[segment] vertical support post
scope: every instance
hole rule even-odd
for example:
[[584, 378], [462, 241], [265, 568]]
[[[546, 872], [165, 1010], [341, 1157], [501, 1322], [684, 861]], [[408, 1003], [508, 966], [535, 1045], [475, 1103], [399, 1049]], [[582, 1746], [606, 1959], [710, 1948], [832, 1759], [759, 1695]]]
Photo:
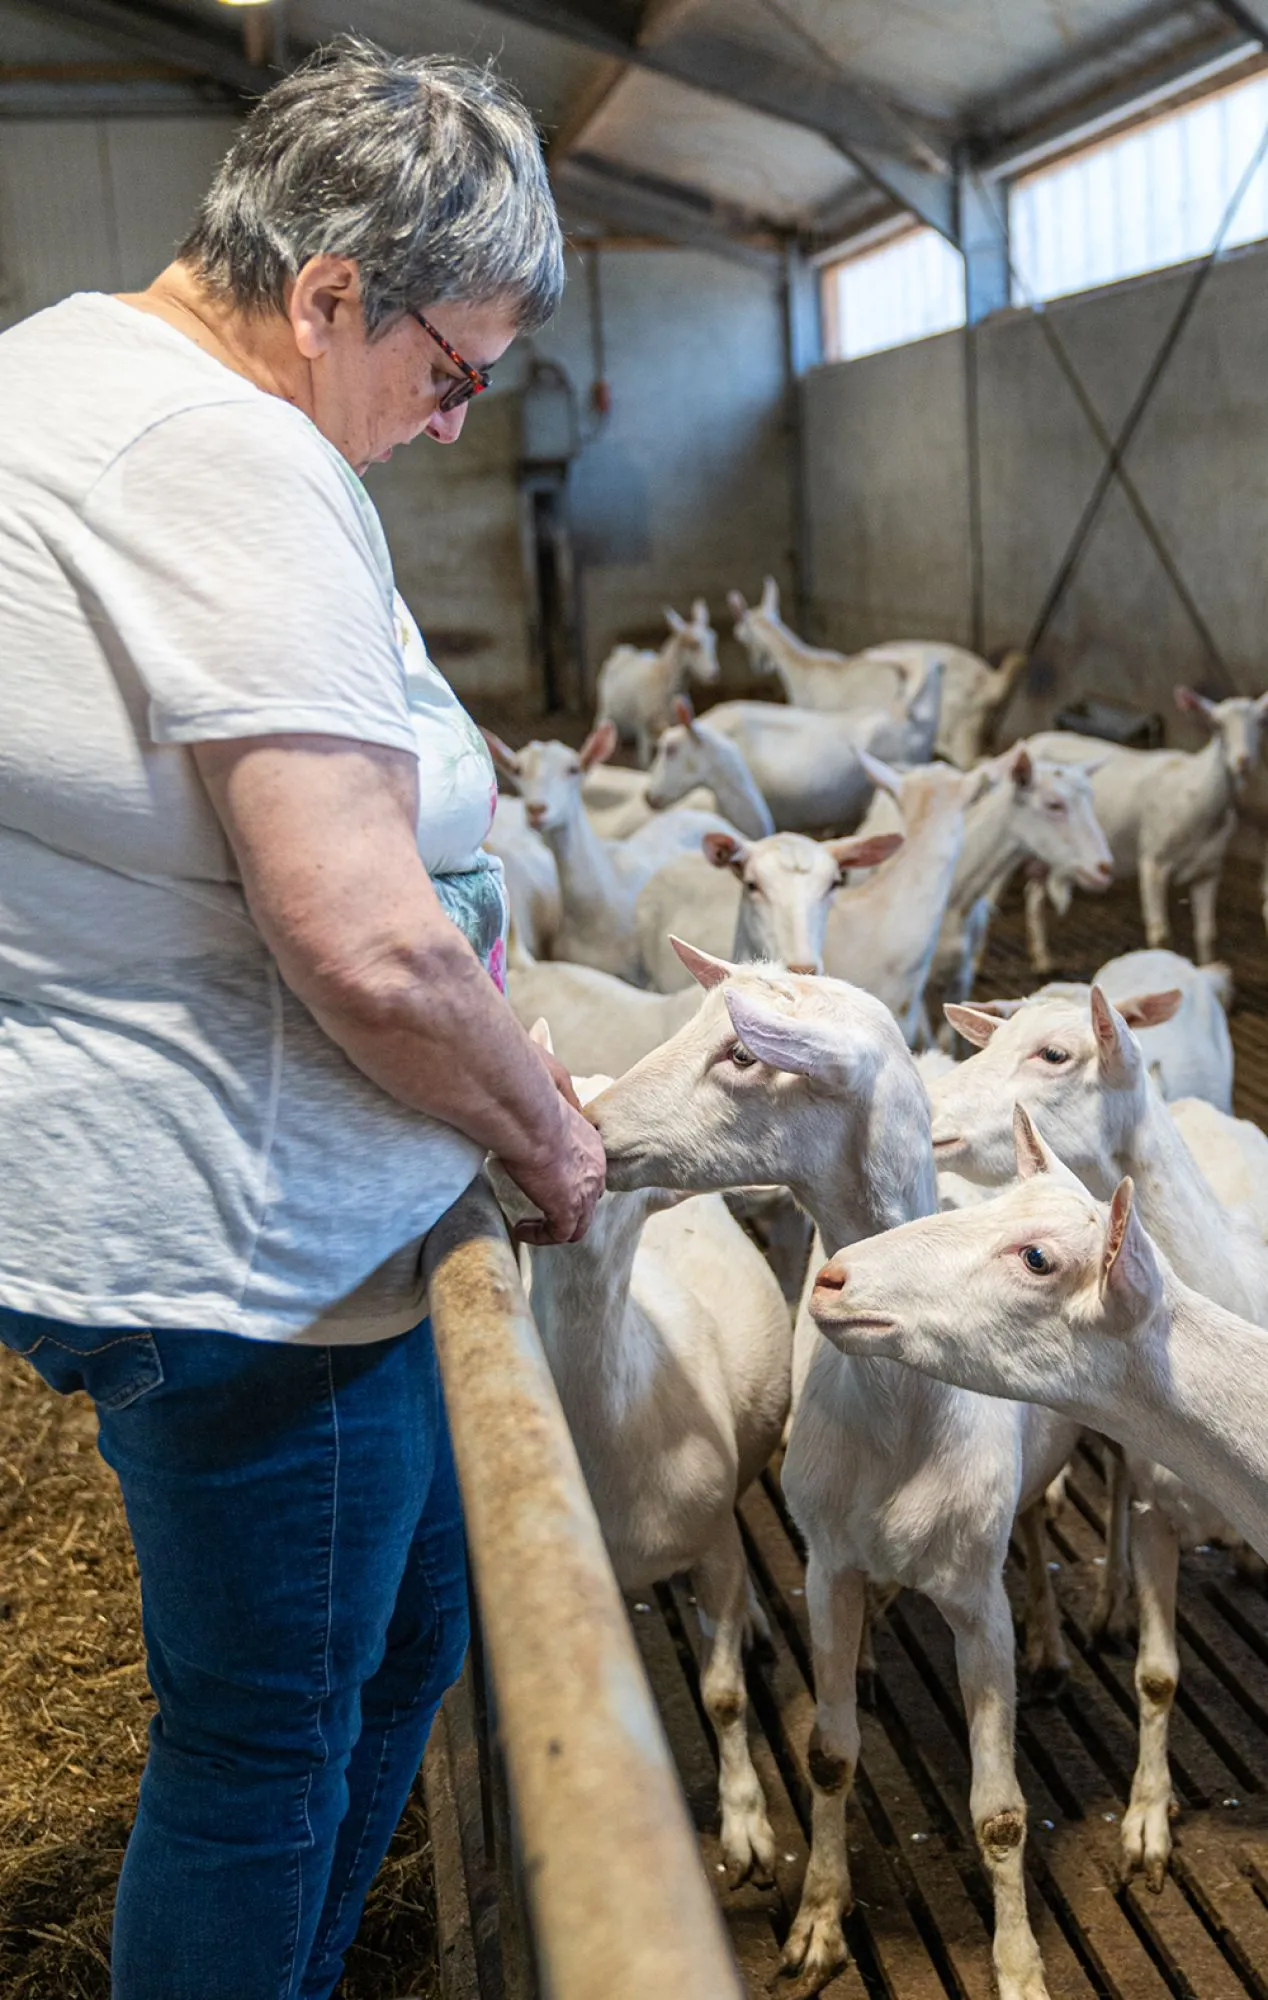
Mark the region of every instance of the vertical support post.
[[813, 595], [808, 529], [802, 376], [823, 359], [818, 274], [792, 239], [785, 247], [781, 286], [786, 427], [790, 491], [794, 615], [803, 633], [810, 621]]
[[1011, 274], [1006, 205], [999, 187], [979, 176], [962, 157], [956, 164], [955, 207], [958, 240], [964, 262], [965, 294], [965, 324], [963, 342], [968, 504], [970, 644], [979, 654], [985, 650], [986, 624], [979, 380], [979, 325], [985, 317], [1011, 303]]
[[956, 166], [956, 198], [957, 235], [965, 266], [966, 323], [974, 327], [990, 314], [1011, 304], [1010, 252], [1006, 202], [999, 186], [975, 172], [963, 161]]

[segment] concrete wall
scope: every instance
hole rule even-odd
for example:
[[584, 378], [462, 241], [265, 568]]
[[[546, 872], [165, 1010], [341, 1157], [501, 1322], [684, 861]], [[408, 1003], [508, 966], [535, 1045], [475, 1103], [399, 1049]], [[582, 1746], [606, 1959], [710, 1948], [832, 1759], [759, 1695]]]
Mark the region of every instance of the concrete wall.
[[[696, 253], [631, 249], [600, 252], [600, 278], [612, 411], [575, 462], [571, 487], [590, 673], [619, 638], [660, 641], [663, 605], [705, 594], [721, 619], [728, 587], [756, 591], [767, 568], [788, 582], [790, 525], [779, 300], [775, 284], [760, 273]], [[0, 122], [0, 325], [11, 323], [75, 290], [140, 288], [169, 259], [234, 128], [232, 119], [219, 117]], [[519, 394], [526, 358], [521, 344], [498, 370], [497, 389], [474, 405], [458, 447], [444, 450], [423, 439], [371, 476], [404, 592], [454, 683], [469, 696], [515, 693], [532, 707], [519, 487]], [[565, 366], [585, 405], [594, 371], [590, 304], [581, 259], [573, 255], [565, 307], [535, 349]]]
[[[971, 639], [963, 341], [954, 334], [814, 372], [803, 385], [807, 435], [813, 625], [824, 642], [853, 646], [896, 635]], [[1268, 683], [1268, 247], [1233, 254], [1215, 270], [1128, 458], [1128, 467], [1241, 689], [1258, 692]], [[1037, 614], [1099, 469], [1102, 455], [1031, 314], [1018, 311], [987, 322], [978, 334], [987, 646], [1000, 646], [1023, 638]], [[1173, 740], [1190, 740], [1173, 715], [1170, 690], [1176, 680], [1208, 681], [1206, 658], [1165, 574], [1122, 495], [1112, 492], [1071, 588], [1009, 719], [1018, 730], [1045, 724], [1061, 701], [1090, 690], [1163, 711]], [[1121, 424], [1192, 273], [1189, 267], [1054, 304], [1050, 315], [1107, 427]]]
[[790, 573], [790, 493], [783, 389], [780, 302], [775, 285], [760, 273], [697, 252], [614, 248], [598, 253], [611, 414], [599, 424], [588, 406], [595, 365], [587, 279], [580, 256], [569, 255], [569, 290], [557, 320], [531, 343], [521, 343], [497, 369], [497, 388], [474, 405], [457, 448], [436, 448], [424, 439], [369, 480], [387, 523], [402, 586], [456, 685], [472, 695], [528, 685], [527, 614], [515, 473], [519, 438], [519, 392], [530, 350], [564, 366], [576, 390], [587, 440], [573, 466], [570, 489], [589, 672], [620, 639], [660, 643], [664, 603], [684, 610], [695, 595], [706, 596], [723, 631], [727, 589], [757, 590], [768, 568], [786, 584]]

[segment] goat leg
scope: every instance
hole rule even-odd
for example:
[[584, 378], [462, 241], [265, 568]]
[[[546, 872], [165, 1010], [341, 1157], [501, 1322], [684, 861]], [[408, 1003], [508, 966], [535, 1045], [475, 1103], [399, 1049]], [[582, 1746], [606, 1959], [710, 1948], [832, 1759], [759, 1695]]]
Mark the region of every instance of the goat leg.
[[700, 1621], [708, 1648], [701, 1676], [701, 1697], [718, 1741], [722, 1852], [732, 1887], [751, 1876], [766, 1884], [773, 1880], [775, 1846], [761, 1785], [753, 1765], [747, 1734], [747, 1693], [743, 1664], [743, 1644], [749, 1617], [750, 1582], [738, 1525], [733, 1514], [691, 1571]]
[[1180, 1546], [1178, 1533], [1154, 1505], [1137, 1509], [1132, 1518], [1131, 1547], [1140, 1618], [1140, 1639], [1134, 1675], [1139, 1707], [1139, 1751], [1129, 1807], [1124, 1819], [1122, 1844], [1125, 1875], [1141, 1872], [1149, 1889], [1162, 1891], [1172, 1846], [1171, 1832], [1172, 1794], [1168, 1758], [1169, 1719], [1180, 1671], [1175, 1628]]
[[856, 1770], [860, 1744], [856, 1675], [867, 1605], [866, 1577], [861, 1570], [829, 1570], [812, 1547], [807, 1561], [806, 1594], [811, 1630], [816, 1696], [816, 1717], [810, 1740], [808, 1762], [812, 1788], [812, 1834], [810, 1854], [800, 1904], [783, 1952], [782, 1971], [801, 1975], [793, 1992], [799, 1997], [816, 1993], [847, 1961], [848, 1953], [841, 1920], [852, 1901], [846, 1834], [846, 1807]]
[[972, 1771], [971, 1814], [982, 1857], [992, 1884], [995, 1913], [993, 1957], [1000, 2000], [1049, 2000], [1042, 1960], [1027, 1914], [1024, 1873], [1026, 1806], [1016, 1774], [1014, 1740], [1015, 1716], [1015, 1649], [1011, 1615], [1001, 1574], [994, 1574], [981, 1598], [940, 1605], [954, 1632], [958, 1673], [969, 1730]]

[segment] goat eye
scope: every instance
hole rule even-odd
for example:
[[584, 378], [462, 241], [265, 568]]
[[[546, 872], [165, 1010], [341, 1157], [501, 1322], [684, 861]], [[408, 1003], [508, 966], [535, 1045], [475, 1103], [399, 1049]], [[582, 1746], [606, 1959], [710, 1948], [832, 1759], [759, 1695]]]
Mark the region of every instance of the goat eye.
[[1067, 808], [1064, 802], [1057, 800], [1047, 802], [1046, 809], [1051, 816], [1065, 816]]
[[743, 1044], [736, 1042], [729, 1051], [729, 1058], [733, 1065], [740, 1068], [747, 1068], [756, 1064], [757, 1059]]
[[1045, 1275], [1051, 1273], [1054, 1268], [1053, 1262], [1042, 1249], [1034, 1245], [1022, 1246], [1019, 1255], [1026, 1268], [1035, 1275]]
[[1068, 1060], [1068, 1052], [1053, 1046], [1047, 1046], [1037, 1052], [1039, 1059], [1051, 1065], [1060, 1065]]

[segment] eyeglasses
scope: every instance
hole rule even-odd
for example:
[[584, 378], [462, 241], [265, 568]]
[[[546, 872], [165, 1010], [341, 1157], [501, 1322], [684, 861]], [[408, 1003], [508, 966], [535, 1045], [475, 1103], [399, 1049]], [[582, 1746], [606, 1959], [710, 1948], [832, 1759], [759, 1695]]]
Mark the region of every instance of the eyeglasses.
[[474, 368], [456, 350], [427, 320], [420, 312], [412, 311], [410, 315], [424, 330], [446, 355], [462, 372], [462, 379], [452, 381], [450, 386], [441, 394], [437, 407], [440, 412], [449, 412], [461, 406], [490, 387], [490, 371]]

